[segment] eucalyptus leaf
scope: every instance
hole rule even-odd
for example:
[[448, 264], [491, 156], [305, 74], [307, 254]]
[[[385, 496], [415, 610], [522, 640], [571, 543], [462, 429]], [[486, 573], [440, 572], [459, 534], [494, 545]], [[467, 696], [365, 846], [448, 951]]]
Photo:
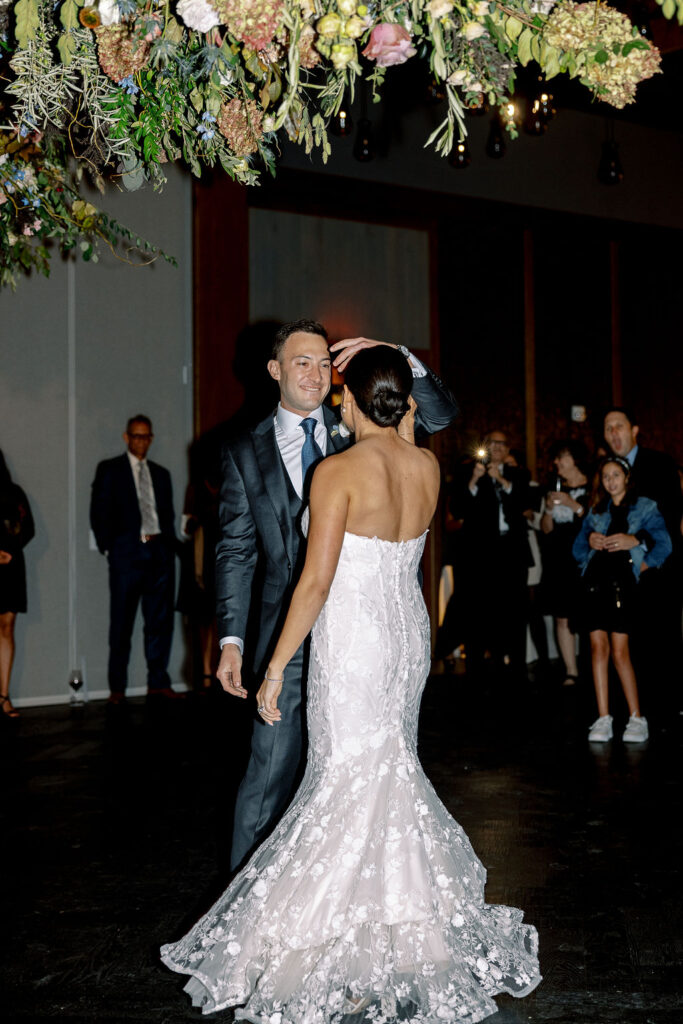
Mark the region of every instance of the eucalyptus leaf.
[[26, 48], [31, 40], [35, 39], [40, 22], [39, 7], [38, 0], [18, 0], [14, 7], [15, 23], [15, 36], [20, 47]]
[[78, 44], [76, 39], [72, 33], [67, 31], [61, 34], [57, 41], [57, 49], [61, 58], [62, 62], [65, 66], [69, 66], [72, 62], [78, 48]]
[[523, 24], [520, 20], [513, 16], [509, 16], [505, 24], [505, 31], [507, 36], [513, 41], [517, 39], [521, 33], [523, 28]]
[[526, 66], [532, 58], [531, 45], [533, 38], [533, 33], [531, 29], [527, 27], [518, 38], [518, 58], [521, 65]]

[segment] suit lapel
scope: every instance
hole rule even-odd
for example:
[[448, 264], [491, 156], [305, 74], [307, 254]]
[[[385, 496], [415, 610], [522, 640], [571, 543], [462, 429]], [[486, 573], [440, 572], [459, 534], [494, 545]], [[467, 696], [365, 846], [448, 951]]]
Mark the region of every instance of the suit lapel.
[[342, 436], [339, 430], [339, 422], [335, 414], [327, 407], [323, 406], [323, 415], [328, 437], [328, 449], [326, 454], [331, 454], [346, 449], [350, 443], [349, 438]]
[[272, 413], [268, 418], [260, 423], [253, 431], [252, 438], [257, 465], [263, 481], [264, 490], [272, 506], [280, 528], [288, 559], [292, 559], [292, 534], [293, 526], [290, 512], [286, 473], [276, 441]]
[[122, 481], [127, 492], [128, 500], [135, 504], [136, 507], [139, 507], [137, 492], [133, 471], [128, 455], [124, 454], [120, 459], [120, 466]]

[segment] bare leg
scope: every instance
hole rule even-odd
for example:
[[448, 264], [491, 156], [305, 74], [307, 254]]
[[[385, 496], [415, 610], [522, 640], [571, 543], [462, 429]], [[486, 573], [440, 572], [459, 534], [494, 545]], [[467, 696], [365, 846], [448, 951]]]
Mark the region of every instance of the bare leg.
[[[0, 613], [0, 697], [8, 697], [11, 671], [15, 652], [14, 629], [16, 613], [12, 612]], [[12, 710], [12, 703], [8, 700], [3, 703], [2, 709], [6, 714]]]
[[556, 634], [558, 646], [565, 665], [567, 676], [578, 676], [578, 671], [576, 656], [576, 647], [575, 634], [570, 631], [568, 618], [558, 618], [555, 619], [556, 629]]
[[594, 683], [598, 708], [598, 712], [601, 717], [609, 714], [608, 693], [608, 673], [609, 653], [610, 649], [608, 635], [605, 631], [598, 630], [590, 632], [591, 656]]
[[628, 635], [621, 633], [611, 633], [610, 638], [612, 653], [612, 658], [619, 677], [628, 706], [630, 715], [640, 716], [639, 700], [636, 677], [630, 657]]

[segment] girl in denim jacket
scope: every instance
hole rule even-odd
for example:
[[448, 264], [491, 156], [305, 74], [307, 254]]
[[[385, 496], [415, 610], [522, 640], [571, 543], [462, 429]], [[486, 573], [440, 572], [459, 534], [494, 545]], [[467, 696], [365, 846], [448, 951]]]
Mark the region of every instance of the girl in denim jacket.
[[635, 612], [637, 582], [642, 571], [662, 565], [672, 550], [671, 540], [655, 501], [644, 497], [637, 497], [630, 488], [631, 469], [627, 461], [617, 456], [604, 459], [599, 467], [596, 499], [584, 520], [581, 531], [574, 542], [573, 552], [582, 574], [585, 623], [590, 633], [592, 666], [599, 716], [589, 731], [589, 741], [604, 742], [612, 738], [613, 731], [608, 702], [608, 668], [610, 652], [629, 708], [630, 718], [623, 735], [624, 742], [644, 742], [648, 737], [647, 721], [640, 713], [637, 685], [629, 650], [628, 634], [632, 631]]

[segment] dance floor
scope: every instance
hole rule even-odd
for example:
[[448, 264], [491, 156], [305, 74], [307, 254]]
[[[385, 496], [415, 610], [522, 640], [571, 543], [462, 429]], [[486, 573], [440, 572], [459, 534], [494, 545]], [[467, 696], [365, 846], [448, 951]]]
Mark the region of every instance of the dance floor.
[[[182, 992], [183, 979], [160, 967], [157, 946], [180, 936], [225, 885], [231, 802], [242, 770], [247, 708], [222, 694], [151, 705], [137, 699], [121, 710], [94, 703], [76, 716], [66, 707], [24, 710], [18, 723], [0, 721], [3, 787], [0, 808], [3, 842], [0, 982], [4, 1022], [35, 1022], [57, 1018], [64, 1024], [179, 1024], [202, 1019]], [[537, 682], [535, 689], [493, 678], [485, 691], [462, 676], [443, 675], [429, 680], [421, 717], [420, 752], [426, 770], [442, 800], [467, 831], [489, 874], [487, 901], [520, 906], [539, 931], [543, 984], [525, 1001], [503, 996], [491, 1024], [680, 1024], [683, 1019], [683, 972], [682, 893], [683, 719], [669, 719], [667, 731], [654, 730], [646, 746], [626, 748], [618, 738], [604, 747], [589, 747], [585, 736], [594, 712], [587, 685], [564, 690], [556, 683]], [[229, 1011], [205, 1019], [231, 1021]]]

